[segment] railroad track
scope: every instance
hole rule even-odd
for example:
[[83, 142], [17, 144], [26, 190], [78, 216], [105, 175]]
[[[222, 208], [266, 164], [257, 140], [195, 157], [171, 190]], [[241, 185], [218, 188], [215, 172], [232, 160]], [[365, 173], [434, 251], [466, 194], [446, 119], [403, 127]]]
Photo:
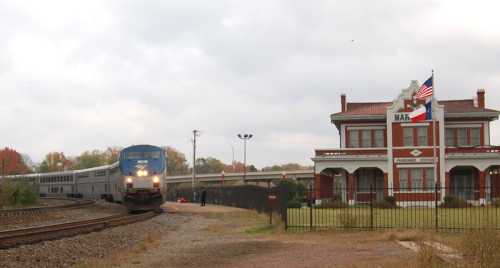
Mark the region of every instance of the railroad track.
[[76, 200], [68, 199], [75, 202], [63, 205], [54, 206], [38, 207], [25, 208], [13, 209], [0, 209], [0, 217], [5, 216], [3, 217], [12, 216], [18, 216], [23, 215], [43, 213], [49, 211], [57, 210], [62, 209], [71, 209], [87, 207], [95, 204], [95, 201], [91, 200]]
[[126, 214], [122, 214], [87, 220], [42, 226], [4, 231], [0, 232], [0, 249], [4, 249], [26, 244], [36, 243], [42, 241], [57, 239], [102, 230], [106, 228], [132, 223], [149, 219], [157, 215], [155, 212], [148, 212], [140, 214], [132, 215]]

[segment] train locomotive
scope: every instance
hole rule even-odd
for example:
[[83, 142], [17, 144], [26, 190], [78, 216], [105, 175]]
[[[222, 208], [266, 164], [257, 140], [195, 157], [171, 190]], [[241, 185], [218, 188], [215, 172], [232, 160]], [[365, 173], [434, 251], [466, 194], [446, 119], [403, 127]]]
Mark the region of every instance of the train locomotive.
[[164, 179], [166, 175], [166, 160], [165, 151], [158, 147], [150, 145], [137, 145], [126, 148], [121, 151], [119, 159], [119, 167], [122, 178], [121, 178], [124, 183], [123, 202], [129, 211], [142, 210], [159, 210], [164, 201], [165, 195], [165, 184]]

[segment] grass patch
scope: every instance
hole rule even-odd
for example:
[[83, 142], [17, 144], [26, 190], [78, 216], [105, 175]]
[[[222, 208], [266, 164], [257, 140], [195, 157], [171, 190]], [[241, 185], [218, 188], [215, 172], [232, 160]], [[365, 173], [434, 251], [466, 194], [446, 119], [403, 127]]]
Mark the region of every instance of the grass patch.
[[[387, 209], [373, 208], [373, 215], [370, 208], [362, 207], [350, 207], [348, 208], [314, 208], [311, 213], [310, 208], [299, 208], [301, 209], [289, 208], [287, 212], [288, 227], [293, 228], [308, 228], [312, 218], [312, 225], [317, 229], [346, 228], [370, 228], [373, 221], [373, 228], [400, 228], [431, 229], [435, 228], [436, 208], [407, 208]], [[500, 207], [489, 206], [487, 207], [447, 208], [439, 208], [437, 211], [438, 224], [439, 228], [448, 229], [472, 229], [492, 227], [500, 230]]]

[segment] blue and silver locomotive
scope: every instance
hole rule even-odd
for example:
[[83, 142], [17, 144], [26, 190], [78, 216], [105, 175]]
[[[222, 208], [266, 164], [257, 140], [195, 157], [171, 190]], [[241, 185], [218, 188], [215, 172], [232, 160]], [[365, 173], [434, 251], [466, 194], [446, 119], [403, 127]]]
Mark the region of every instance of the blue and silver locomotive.
[[164, 179], [166, 175], [166, 155], [164, 150], [160, 147], [149, 145], [135, 145], [126, 148], [121, 151], [119, 161], [119, 167], [122, 178], [124, 190], [123, 193], [123, 202], [129, 211], [142, 210], [159, 210], [164, 201], [166, 188]]

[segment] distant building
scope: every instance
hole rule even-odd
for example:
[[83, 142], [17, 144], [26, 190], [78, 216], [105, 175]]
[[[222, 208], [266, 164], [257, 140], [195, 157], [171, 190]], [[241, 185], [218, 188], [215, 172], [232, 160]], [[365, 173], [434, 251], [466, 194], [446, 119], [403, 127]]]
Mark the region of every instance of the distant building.
[[437, 182], [438, 200], [443, 201], [446, 195], [452, 195], [477, 204], [484, 204], [496, 198], [500, 198], [500, 146], [491, 146], [490, 141], [490, 122], [498, 119], [500, 112], [486, 107], [485, 91], [481, 89], [477, 91], [477, 96], [472, 99], [433, 101], [437, 140], [437, 175], [434, 179], [433, 124], [431, 120], [419, 123], [411, 123], [408, 116], [415, 106], [423, 103], [415, 100], [414, 96], [419, 87], [416, 81], [412, 81], [409, 87], [401, 92], [393, 102], [348, 103], [346, 95], [341, 95], [341, 111], [331, 115], [331, 121], [340, 133], [340, 149], [316, 149], [313, 159], [315, 166], [315, 192], [317, 200], [332, 199], [340, 199], [351, 204], [368, 201], [372, 195], [370, 189], [374, 189], [376, 198], [380, 200], [387, 196], [394, 196], [399, 205], [405, 206], [420, 205], [428, 201], [431, 206], [436, 195], [435, 188]]

